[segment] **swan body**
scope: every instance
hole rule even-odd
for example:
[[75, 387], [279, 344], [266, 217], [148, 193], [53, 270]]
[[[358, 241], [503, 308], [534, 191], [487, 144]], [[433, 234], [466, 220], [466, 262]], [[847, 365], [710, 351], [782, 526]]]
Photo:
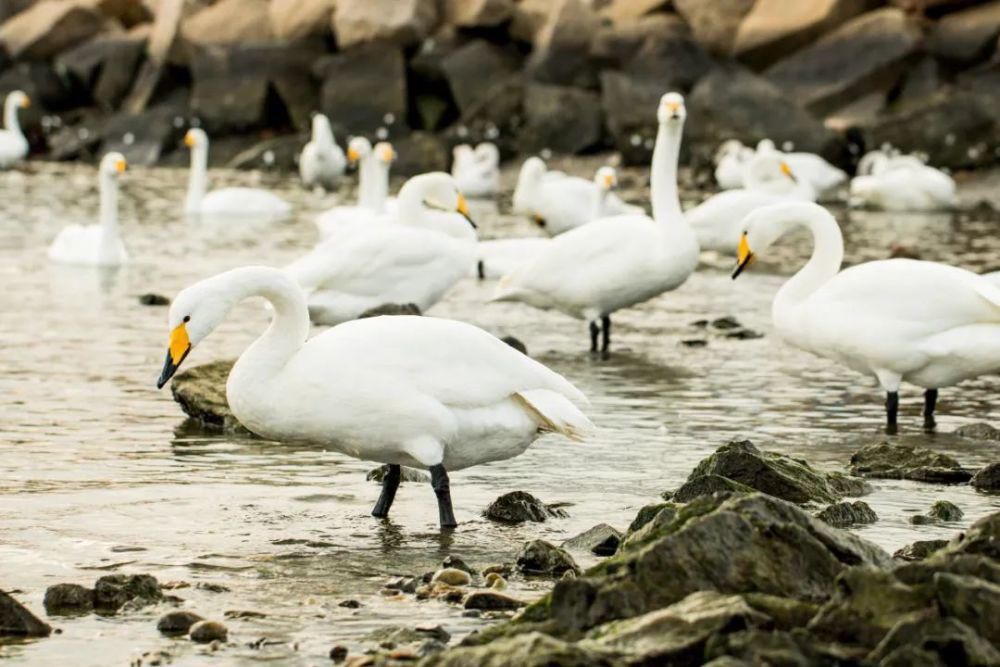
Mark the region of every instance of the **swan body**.
[[[515, 212], [532, 216], [539, 225], [551, 236], [556, 236], [595, 220], [594, 200], [603, 195], [593, 181], [563, 174], [548, 175], [545, 163], [540, 158], [530, 157], [522, 165], [514, 195], [513, 204]], [[644, 214], [642, 208], [623, 203], [614, 193], [604, 197], [600, 217], [604, 217], [622, 214]]]
[[128, 256], [120, 235], [118, 220], [118, 178], [126, 169], [127, 165], [125, 159], [120, 153], [112, 152], [102, 158], [98, 171], [100, 194], [100, 223], [92, 225], [70, 225], [62, 229], [53, 241], [48, 250], [48, 258], [54, 262], [89, 266], [112, 267], [121, 265], [127, 261]]
[[168, 324], [171, 331], [166, 361], [157, 385], [163, 387], [190, 351], [226, 317], [231, 308], [248, 297], [261, 296], [269, 301], [275, 314], [266, 332], [245, 350], [233, 367], [226, 386], [227, 401], [238, 420], [250, 430], [268, 439], [317, 443], [356, 458], [391, 465], [374, 516], [385, 517], [394, 498], [400, 465], [430, 469], [442, 526], [454, 526], [447, 472], [519, 455], [546, 430], [579, 439], [594, 428], [581, 409], [587, 399], [566, 379], [475, 326], [452, 320], [411, 316], [384, 316], [344, 323], [307, 340], [309, 327], [305, 298], [297, 284], [282, 270], [264, 267], [244, 267], [198, 282], [179, 293], [171, 305]]
[[21, 129], [18, 117], [18, 109], [26, 108], [31, 104], [28, 97], [23, 91], [13, 91], [7, 95], [4, 101], [4, 129], [0, 131], [0, 169], [7, 169], [27, 156], [29, 149], [29, 144]]
[[207, 134], [199, 128], [192, 128], [186, 133], [184, 141], [191, 150], [191, 161], [189, 183], [185, 206], [185, 211], [188, 216], [206, 219], [220, 220], [227, 219], [277, 220], [287, 217], [291, 212], [290, 204], [267, 190], [242, 187], [233, 187], [207, 191], [207, 169], [209, 142]]
[[528, 237], [524, 238], [501, 239], [479, 242], [477, 248], [477, 263], [475, 268], [476, 274], [481, 279], [499, 279], [515, 271], [518, 267], [531, 261], [552, 241], [548, 238], [540, 238]]
[[321, 239], [325, 240], [343, 231], [347, 225], [360, 224], [364, 225], [380, 221], [385, 215], [394, 213], [395, 201], [388, 198], [389, 180], [389, 172], [396, 155], [392, 145], [386, 142], [380, 142], [373, 148], [368, 140], [363, 137], [355, 137], [350, 140], [348, 150], [348, 159], [353, 163], [357, 163], [359, 176], [358, 191], [358, 202], [354, 205], [339, 205], [331, 208], [317, 216], [316, 223]]
[[423, 311], [436, 304], [456, 282], [467, 275], [476, 257], [475, 232], [467, 219], [468, 209], [449, 174], [431, 173], [415, 177], [406, 183], [400, 193], [399, 209], [395, 217], [387, 215], [375, 224], [352, 228], [350, 233], [337, 236], [321, 243], [311, 253], [290, 265], [286, 270], [309, 292], [308, 303], [310, 317], [318, 324], [333, 325], [355, 318], [367, 310], [388, 303], [414, 303]]
[[809, 182], [802, 180], [777, 153], [763, 153], [754, 156], [745, 174], [746, 187], [724, 191], [713, 196], [699, 205], [687, 211], [685, 215], [696, 235], [701, 249], [729, 253], [735, 252], [740, 235], [742, 222], [748, 213], [758, 208], [784, 200], [811, 200], [815, 198], [815, 194]]
[[931, 211], [952, 209], [957, 205], [956, 184], [948, 174], [925, 164], [917, 157], [908, 155], [890, 156], [876, 154], [864, 167], [868, 173], [852, 179], [850, 187], [850, 201], [853, 206], [865, 206], [888, 211]]
[[834, 166], [819, 155], [805, 152], [779, 152], [771, 140], [765, 139], [758, 143], [757, 153], [778, 153], [785, 161], [796, 175], [810, 184], [818, 197], [824, 198], [833, 194], [841, 186], [847, 182], [847, 174], [842, 170]]
[[808, 263], [777, 292], [771, 312], [777, 333], [793, 345], [875, 378], [887, 393], [887, 421], [890, 431], [895, 429], [899, 387], [903, 381], [928, 389], [924, 427], [932, 427], [937, 390], [983, 374], [1000, 371], [1000, 287], [978, 275], [950, 265], [907, 259], [892, 259], [864, 263], [841, 271], [843, 239], [834, 217], [813, 203], [782, 203], [753, 211], [744, 222], [745, 231], [740, 244], [736, 276], [758, 252], [764, 251], [787, 231], [804, 226], [814, 237], [814, 252]]
[[500, 191], [500, 152], [494, 143], [485, 142], [480, 144], [474, 149], [466, 144], [457, 145], [453, 150], [453, 160], [451, 172], [459, 188], [466, 196], [474, 198], [485, 198], [494, 196]]
[[607, 350], [609, 342], [610, 313], [642, 302], [682, 285], [698, 263], [698, 244], [681, 211], [677, 193], [676, 170], [685, 113], [682, 96], [670, 92], [662, 98], [658, 112], [659, 128], [652, 164], [653, 218], [639, 215], [623, 215], [599, 219], [556, 237], [529, 262], [501, 280], [494, 297], [495, 301], [518, 301], [543, 309], [554, 309], [591, 322], [591, 348], [596, 351], [598, 318], [604, 331], [603, 350]]
[[1000, 287], [1000, 271], [997, 271], [985, 274], [982, 276], [989, 281]]
[[317, 114], [313, 117], [311, 139], [302, 150], [299, 161], [300, 175], [304, 184], [310, 187], [321, 187], [328, 190], [334, 189], [343, 177], [347, 163], [346, 156], [336, 141], [328, 118], [322, 114]]
[[749, 164], [755, 155], [754, 151], [737, 140], [728, 140], [721, 145], [716, 154], [715, 159], [716, 167], [714, 173], [716, 181], [721, 189], [726, 190], [742, 188], [744, 184], [744, 175]]

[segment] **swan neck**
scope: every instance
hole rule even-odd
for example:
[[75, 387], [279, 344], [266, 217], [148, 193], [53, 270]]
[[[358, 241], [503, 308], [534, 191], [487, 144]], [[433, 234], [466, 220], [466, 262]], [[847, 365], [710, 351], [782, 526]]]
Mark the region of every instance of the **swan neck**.
[[803, 216], [801, 209], [795, 208], [792, 213], [793, 217], [783, 221], [786, 231], [799, 226], [809, 230], [813, 237], [813, 251], [809, 260], [779, 291], [773, 306], [777, 312], [781, 304], [793, 304], [805, 299], [839, 272], [843, 259], [844, 250], [842, 234], [834, 218], [824, 210], [808, 209]]
[[284, 366], [302, 346], [308, 337], [309, 321], [306, 299], [301, 289], [290, 276], [281, 270], [269, 267], [247, 267], [230, 271], [227, 288], [229, 308], [248, 298], [258, 296], [263, 298], [271, 304], [274, 315], [266, 331], [241, 355], [239, 362], [244, 372], [272, 374]]
[[679, 152], [683, 128], [682, 123], [660, 123], [653, 154], [651, 169], [651, 190], [653, 218], [660, 223], [683, 219], [677, 188], [677, 172]]
[[118, 224], [118, 185], [116, 179], [113, 175], [102, 172], [100, 176], [100, 223], [105, 231], [117, 234]]
[[23, 137], [23, 133], [20, 127], [18, 116], [18, 106], [15, 100], [8, 96], [4, 105], [4, 128], [18, 135]]
[[186, 208], [188, 212], [194, 212], [199, 210], [206, 191], [207, 185], [206, 181], [207, 173], [208, 147], [204, 145], [197, 145], [191, 148], [191, 158]]
[[378, 213], [384, 212], [385, 204], [388, 194], [388, 168], [373, 155], [368, 155], [363, 160], [359, 172], [359, 205]]

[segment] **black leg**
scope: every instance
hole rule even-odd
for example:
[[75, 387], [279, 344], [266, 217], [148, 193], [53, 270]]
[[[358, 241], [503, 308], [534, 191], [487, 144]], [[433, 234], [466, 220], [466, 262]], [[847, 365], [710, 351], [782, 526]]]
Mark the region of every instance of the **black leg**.
[[600, 332], [600, 328], [596, 321], [591, 321], [589, 327], [590, 331], [591, 345], [591, 352], [598, 352], [598, 337]]
[[886, 433], [892, 435], [896, 434], [898, 430], [897, 421], [899, 402], [899, 397], [898, 392], [887, 392], [886, 403]]
[[609, 349], [610, 343], [611, 319], [608, 315], [602, 317], [602, 346], [601, 351], [606, 353]]
[[389, 464], [383, 478], [383, 484], [381, 493], [376, 505], [372, 511], [372, 516], [379, 518], [387, 518], [401, 480], [401, 465]]
[[477, 274], [479, 279], [481, 280], [485, 279], [485, 274], [484, 263], [481, 258], [477, 263]]
[[450, 484], [448, 476], [443, 465], [430, 466], [431, 480], [431, 485], [437, 497], [440, 525], [443, 528], [453, 528], [457, 526], [457, 522], [454, 515], [450, 492]]
[[938, 389], [928, 389], [925, 391], [924, 414], [924, 429], [928, 431], [934, 430], [936, 426], [936, 421], [934, 417], [938, 395]]

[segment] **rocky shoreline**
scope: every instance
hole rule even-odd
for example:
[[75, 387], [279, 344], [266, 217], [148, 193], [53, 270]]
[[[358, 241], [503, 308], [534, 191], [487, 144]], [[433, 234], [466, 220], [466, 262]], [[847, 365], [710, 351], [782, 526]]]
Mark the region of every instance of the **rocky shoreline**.
[[328, 114], [342, 144], [351, 133], [388, 138], [398, 146], [398, 175], [448, 168], [451, 146], [461, 142], [496, 141], [506, 157], [544, 152], [571, 154], [615, 149], [627, 164], [648, 164], [656, 122], [647, 112], [665, 90], [676, 89], [688, 95], [687, 160], [703, 165], [722, 140], [736, 138], [750, 144], [765, 137], [825, 156], [848, 169], [864, 149], [890, 142], [906, 151], [925, 151], [933, 164], [958, 169], [990, 166], [1000, 160], [1000, 126], [993, 111], [1000, 95], [997, 49], [1000, 7], [995, 1], [937, 0], [933, 2], [836, 0], [805, 4], [792, 13], [779, 0], [306, 0], [229, 0], [186, 2], [179, 0], [17, 0], [0, 9], [0, 94], [22, 88], [35, 102], [21, 117], [35, 156], [58, 160], [91, 159], [112, 150], [121, 151], [132, 165], [183, 164], [188, 158], [179, 143], [186, 127], [196, 123], [213, 135], [213, 164], [275, 169], [292, 169], [315, 110]]

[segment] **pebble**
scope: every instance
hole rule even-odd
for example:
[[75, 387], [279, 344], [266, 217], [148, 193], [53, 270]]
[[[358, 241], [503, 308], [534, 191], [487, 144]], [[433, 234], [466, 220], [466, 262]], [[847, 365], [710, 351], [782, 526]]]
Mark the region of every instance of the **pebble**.
[[473, 609], [485, 611], [498, 611], [515, 610], [527, 605], [523, 601], [492, 591], [486, 590], [484, 591], [475, 591], [466, 596], [465, 600], [463, 605], [465, 609]]
[[170, 304], [170, 299], [162, 295], [154, 293], [144, 293], [137, 298], [140, 305], [151, 306], [166, 306]]
[[468, 586], [471, 582], [471, 576], [467, 571], [453, 567], [449, 567], [438, 571], [433, 576], [432, 583], [438, 582], [454, 586]]
[[464, 571], [470, 574], [474, 574], [474, 570], [461, 558], [450, 554], [442, 563], [442, 568], [452, 568]]
[[491, 565], [483, 569], [481, 574], [485, 577], [491, 573], [495, 573], [505, 577], [509, 577], [513, 571], [512, 565], [508, 563]]
[[339, 663], [343, 662], [347, 659], [349, 651], [344, 645], [337, 645], [330, 649], [329, 658], [335, 663]]
[[492, 572], [486, 575], [485, 581], [488, 587], [495, 590], [504, 590], [507, 586], [507, 581], [498, 573]]
[[223, 624], [219, 622], [210, 620], [203, 620], [194, 624], [190, 630], [190, 639], [199, 643], [208, 643], [218, 641], [225, 641], [228, 637], [228, 628]]
[[359, 608], [363, 606], [361, 602], [357, 600], [350, 599], [339, 602], [337, 606], [344, 608], [355, 609]]
[[167, 636], [176, 636], [188, 634], [193, 626], [204, 618], [193, 612], [181, 610], [169, 612], [160, 618], [157, 623], [157, 627], [158, 631]]

